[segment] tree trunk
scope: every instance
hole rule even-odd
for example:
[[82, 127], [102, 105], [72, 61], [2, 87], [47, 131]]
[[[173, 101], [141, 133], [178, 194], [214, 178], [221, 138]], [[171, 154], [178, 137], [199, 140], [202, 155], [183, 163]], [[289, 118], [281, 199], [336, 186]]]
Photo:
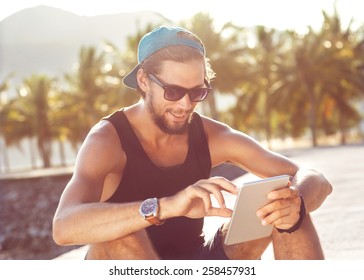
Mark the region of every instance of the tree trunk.
[[306, 58], [303, 53], [298, 53], [296, 56], [296, 62], [298, 69], [299, 73], [299, 77], [301, 81], [302, 86], [307, 95], [309, 99], [310, 104], [309, 117], [309, 123], [311, 134], [311, 138], [312, 146], [315, 147], [317, 146], [317, 103], [314, 88], [314, 83], [311, 76], [312, 74], [306, 72], [308, 71], [304, 69], [313, 69], [312, 64], [309, 58]]
[[36, 168], [36, 161], [34, 153], [34, 151], [32, 143], [32, 138], [29, 138], [28, 142], [29, 144], [30, 162], [31, 160], [31, 168], [34, 169]]
[[[0, 149], [2, 156], [3, 154], [4, 170], [5, 172], [9, 172], [10, 170], [10, 162], [8, 150], [6, 146], [6, 143], [2, 141], [0, 141]], [[0, 165], [0, 172], [1, 170], [2, 169]]]
[[268, 149], [269, 149], [273, 148], [271, 146], [271, 110], [270, 100], [268, 90], [266, 90], [265, 99], [265, 118], [264, 122], [266, 138]]
[[346, 136], [347, 132], [346, 125], [345, 117], [342, 112], [339, 111], [339, 118], [340, 134], [340, 141], [341, 145], [346, 145], [347, 141]]
[[211, 94], [207, 96], [206, 100], [209, 108], [210, 116], [213, 119], [219, 121], [219, 114], [216, 105], [216, 99], [214, 94]]
[[51, 156], [51, 146], [50, 141], [42, 141], [38, 140], [38, 148], [41, 155], [41, 157], [43, 161], [43, 168], [47, 168], [51, 167], [50, 154]]
[[66, 166], [66, 161], [65, 152], [64, 145], [64, 141], [60, 140], [59, 143], [59, 150], [61, 162], [61, 166]]
[[312, 146], [315, 147], [317, 147], [317, 120], [316, 107], [317, 107], [315, 94], [313, 91], [312, 87], [307, 87], [308, 95], [309, 93], [310, 105], [309, 120], [311, 135]]

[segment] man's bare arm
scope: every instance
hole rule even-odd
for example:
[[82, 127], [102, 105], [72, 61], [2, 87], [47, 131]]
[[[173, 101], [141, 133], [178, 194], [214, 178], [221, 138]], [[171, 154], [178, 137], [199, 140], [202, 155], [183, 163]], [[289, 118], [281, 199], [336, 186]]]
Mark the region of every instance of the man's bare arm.
[[107, 176], [113, 172], [122, 174], [122, 170], [125, 163], [125, 155], [122, 150], [119, 140], [114, 129], [110, 123], [103, 121], [94, 128], [90, 132], [82, 146], [76, 161], [74, 174], [61, 197], [60, 202], [55, 214], [53, 222], [53, 236], [55, 241], [60, 245], [87, 244], [108, 241], [116, 239], [141, 229], [149, 225], [138, 213], [138, 208], [140, 204], [137, 202], [125, 204], [117, 203], [102, 203], [101, 198], [105, 195], [104, 183]]

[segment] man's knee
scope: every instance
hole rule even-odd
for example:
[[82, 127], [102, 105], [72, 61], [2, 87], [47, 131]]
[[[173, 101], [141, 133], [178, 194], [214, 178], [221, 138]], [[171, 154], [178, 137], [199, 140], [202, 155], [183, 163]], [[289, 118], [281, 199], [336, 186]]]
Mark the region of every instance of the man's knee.
[[286, 233], [279, 233], [276, 231], [274, 231], [273, 236], [273, 246], [275, 254], [276, 259], [312, 259], [316, 260], [320, 259], [324, 259], [324, 257], [319, 238], [313, 223], [309, 214], [308, 214], [303, 221], [300, 228], [296, 231], [290, 234]]
[[231, 245], [225, 245], [224, 241], [226, 237], [228, 227], [228, 223], [223, 225], [222, 236], [223, 240], [222, 241], [224, 245], [223, 246], [225, 254], [227, 255], [229, 259], [251, 260], [255, 260], [260, 259], [262, 255], [268, 246], [271, 241], [271, 237], [268, 237], [250, 241]]
[[87, 254], [87, 259], [152, 259], [158, 259], [158, 256], [145, 230], [141, 230], [119, 239], [115, 240], [91, 245]]

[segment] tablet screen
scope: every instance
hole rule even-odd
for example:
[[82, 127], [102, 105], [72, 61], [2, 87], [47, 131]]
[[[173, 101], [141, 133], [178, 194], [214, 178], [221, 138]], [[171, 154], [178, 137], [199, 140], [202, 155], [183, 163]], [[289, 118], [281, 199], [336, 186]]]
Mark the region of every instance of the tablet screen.
[[244, 183], [240, 190], [236, 200], [231, 220], [229, 226], [227, 235], [225, 240], [225, 244], [228, 245], [261, 238], [268, 236], [272, 233], [273, 225], [269, 225], [263, 226], [261, 223], [261, 219], [256, 216], [256, 211], [260, 208], [269, 203], [267, 196], [268, 192], [288, 186], [289, 176], [287, 175], [281, 175], [252, 182]]

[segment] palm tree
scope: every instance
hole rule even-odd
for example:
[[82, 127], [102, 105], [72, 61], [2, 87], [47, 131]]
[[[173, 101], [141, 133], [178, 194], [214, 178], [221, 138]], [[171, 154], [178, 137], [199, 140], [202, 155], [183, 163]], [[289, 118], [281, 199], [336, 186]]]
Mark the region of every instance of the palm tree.
[[[341, 136], [341, 144], [345, 144], [347, 131], [352, 126], [357, 125], [360, 120], [360, 114], [355, 106], [356, 101], [363, 98], [364, 88], [364, 84], [363, 80], [364, 76], [363, 71], [359, 69], [363, 64], [363, 52], [364, 38], [359, 39], [358, 32], [351, 31], [351, 22], [345, 30], [342, 30], [340, 19], [335, 8], [335, 14], [331, 17], [324, 12], [324, 24], [321, 31], [324, 35], [326, 40], [324, 45], [330, 55], [331, 59], [325, 72], [328, 77], [323, 85], [323, 88], [328, 105], [331, 105], [331, 114], [333, 121], [337, 123], [334, 128], [334, 132], [339, 129]], [[330, 106], [323, 107], [323, 114], [330, 113]], [[326, 121], [327, 117], [322, 119]], [[331, 78], [330, 82], [327, 81]], [[323, 122], [325, 125], [327, 122]]]
[[121, 85], [122, 78], [127, 72], [126, 68], [127, 60], [120, 53], [117, 47], [110, 42], [106, 42], [100, 52], [94, 47], [82, 47], [80, 51], [77, 71], [72, 75], [66, 75], [66, 80], [69, 85], [69, 89], [63, 91], [63, 110], [67, 112], [67, 116], [62, 116], [66, 119], [70, 120], [66, 134], [76, 150], [79, 143], [81, 143], [92, 126], [100, 120], [104, 116], [121, 107], [132, 104], [137, 99], [137, 95], [133, 94], [127, 94], [129, 90]]
[[[202, 13], [198, 13], [188, 22], [183, 22], [180, 24], [195, 33], [201, 39], [205, 46], [207, 52], [207, 56], [210, 60], [211, 65], [216, 74], [216, 78], [212, 83], [215, 91], [224, 94], [233, 94], [244, 77], [245, 64], [242, 58], [246, 51], [246, 41], [242, 39], [246, 35], [245, 28], [238, 27], [229, 22], [223, 25], [220, 29], [216, 29], [213, 18], [206, 14]], [[209, 111], [208, 115], [215, 119], [219, 119], [220, 118], [216, 103], [216, 96], [213, 94], [207, 98], [207, 103], [202, 103], [208, 105], [208, 109], [205, 108], [205, 111]]]
[[240, 78], [239, 92], [236, 106], [230, 112], [235, 116], [234, 125], [243, 130], [253, 130], [257, 133], [263, 131], [269, 147], [270, 141], [273, 136], [273, 132], [279, 136], [283, 136], [282, 132], [286, 133], [287, 129], [285, 125], [286, 114], [286, 110], [280, 112], [279, 107], [281, 102], [280, 93], [282, 84], [287, 72], [287, 35], [274, 29], [269, 29], [262, 26], [256, 26], [250, 33], [249, 40], [253, 43], [246, 52], [243, 58], [244, 64], [243, 70], [244, 76]]
[[336, 11], [332, 18], [323, 11], [324, 20], [320, 32], [314, 32], [311, 27], [308, 33], [294, 45], [294, 49], [297, 75], [301, 90], [301, 94], [307, 97], [309, 108], [309, 122], [313, 146], [317, 146], [317, 134], [319, 128], [323, 129], [327, 134], [335, 133], [338, 128], [341, 132], [341, 142], [345, 144], [346, 140], [345, 134], [348, 127], [358, 122], [360, 118], [359, 114], [353, 104], [353, 100], [361, 96], [363, 91], [362, 72], [358, 71], [358, 65], [362, 64], [362, 57], [359, 50], [362, 42], [355, 42], [357, 35], [350, 30], [350, 24], [346, 30], [342, 30], [339, 17]]
[[296, 76], [300, 87], [300, 91], [299, 93], [306, 97], [306, 101], [309, 105], [309, 116], [308, 120], [311, 133], [312, 145], [317, 147], [317, 121], [319, 101], [321, 93], [317, 86], [315, 88], [316, 81], [321, 79], [322, 69], [320, 67], [323, 57], [322, 52], [320, 47], [322, 42], [321, 38], [315, 34], [311, 28], [310, 28], [308, 33], [300, 40], [297, 43], [294, 48]]
[[252, 68], [253, 73], [251, 82], [255, 83], [257, 90], [256, 94], [260, 96], [263, 109], [261, 113], [262, 121], [262, 126], [264, 129], [267, 143], [269, 147], [272, 136], [273, 130], [279, 126], [279, 116], [284, 116], [283, 112], [279, 110], [277, 116], [277, 109], [275, 105], [280, 102], [280, 97], [278, 93], [279, 85], [283, 79], [282, 74], [286, 72], [281, 70], [286, 66], [287, 49], [286, 44], [286, 33], [278, 31], [274, 29], [268, 29], [262, 26], [256, 26], [256, 35], [257, 41], [253, 53], [255, 61], [255, 64]]
[[[11, 100], [1, 109], [2, 125], [2, 129], [5, 140], [7, 146], [18, 145], [22, 139], [36, 137], [38, 150], [43, 160], [43, 167], [50, 167], [51, 147], [51, 140], [52, 136], [51, 129], [51, 125], [49, 121], [49, 114], [50, 110], [48, 102], [48, 98], [52, 90], [53, 84], [53, 80], [44, 75], [34, 75], [26, 79], [25, 79], [19, 93], [19, 97]], [[35, 165], [33, 158], [35, 157], [31, 156], [33, 168]]]
[[275, 137], [279, 136], [283, 137], [290, 136], [297, 138], [303, 135], [308, 125], [307, 114], [309, 107], [306, 96], [301, 92], [306, 92], [305, 89], [306, 84], [300, 83], [300, 69], [297, 68], [296, 59], [296, 55], [294, 51], [294, 46], [299, 42], [301, 42], [302, 38], [292, 31], [284, 31], [281, 35], [285, 43], [280, 54], [280, 62], [273, 64], [273, 69], [276, 70], [274, 75], [275, 80], [269, 89], [271, 101], [270, 101], [274, 115], [275, 121], [273, 121], [275, 132]]
[[46, 168], [51, 166], [51, 155], [52, 125], [49, 120], [49, 116], [51, 108], [49, 106], [49, 97], [52, 92], [54, 80], [44, 75], [32, 75], [32, 76], [24, 80], [23, 86], [21, 94], [22, 98], [18, 99], [19, 107], [23, 115], [29, 122], [32, 135], [36, 137], [38, 150], [43, 161], [43, 167]]
[[323, 11], [324, 20], [321, 30], [315, 32], [310, 26], [307, 34], [303, 36], [291, 31], [277, 32], [261, 27], [257, 27], [256, 37], [258, 41], [246, 60], [253, 61], [245, 72], [245, 81], [240, 84], [237, 106], [231, 110], [232, 114], [241, 118], [233, 118], [235, 125], [246, 129], [253, 128], [258, 132], [263, 123], [259, 120], [264, 120], [264, 126], [268, 141], [273, 131], [286, 136], [289, 132], [293, 137], [298, 137], [304, 133], [306, 126], [310, 128], [313, 147], [317, 145], [318, 132], [321, 128], [326, 134], [341, 131], [341, 142], [345, 143], [345, 131], [349, 128], [356, 125], [360, 119], [360, 115], [355, 106], [358, 99], [362, 99], [364, 90], [363, 57], [364, 42], [362, 37], [358, 36], [359, 32], [352, 32], [349, 27], [343, 32], [337, 12], [331, 18]]
[[[8, 119], [7, 104], [6, 100], [3, 97], [9, 87], [8, 77], [1, 83], [0, 84], [0, 137], [6, 137], [6, 123]], [[6, 148], [3, 148], [2, 144], [2, 140], [1, 138], [0, 147], [1, 155], [3, 155], [3, 159], [5, 168], [5, 172], [6, 171], [10, 170], [10, 163], [8, 154]], [[0, 167], [0, 172], [2, 169], [0, 165]], [[0, 162], [1, 164], [1, 159]]]
[[102, 70], [105, 64], [104, 52], [98, 52], [95, 47], [81, 47], [79, 54], [79, 59], [76, 72], [71, 74], [67, 74], [65, 78], [68, 84], [69, 88], [63, 91], [63, 110], [67, 112], [68, 116], [65, 116], [65, 120], [68, 120], [69, 130], [73, 132], [68, 134], [68, 138], [74, 145], [76, 147], [78, 143], [82, 142], [88, 132], [93, 125], [98, 122], [103, 115], [102, 112], [103, 104], [100, 100], [101, 96], [107, 92], [104, 87], [104, 80], [105, 76]]
[[[31, 124], [30, 122], [31, 118], [27, 118], [24, 113], [23, 104], [20, 104], [19, 99], [13, 99], [3, 106], [0, 114], [2, 135], [5, 141], [5, 146], [10, 147], [14, 146], [20, 148], [21, 140], [25, 138], [31, 138], [32, 136]], [[6, 150], [4, 153], [6, 165], [10, 170], [10, 161], [6, 152]], [[32, 168], [33, 166], [35, 169], [35, 162], [33, 161], [34, 157], [32, 156], [31, 157]], [[31, 149], [31, 156], [33, 154]]]

